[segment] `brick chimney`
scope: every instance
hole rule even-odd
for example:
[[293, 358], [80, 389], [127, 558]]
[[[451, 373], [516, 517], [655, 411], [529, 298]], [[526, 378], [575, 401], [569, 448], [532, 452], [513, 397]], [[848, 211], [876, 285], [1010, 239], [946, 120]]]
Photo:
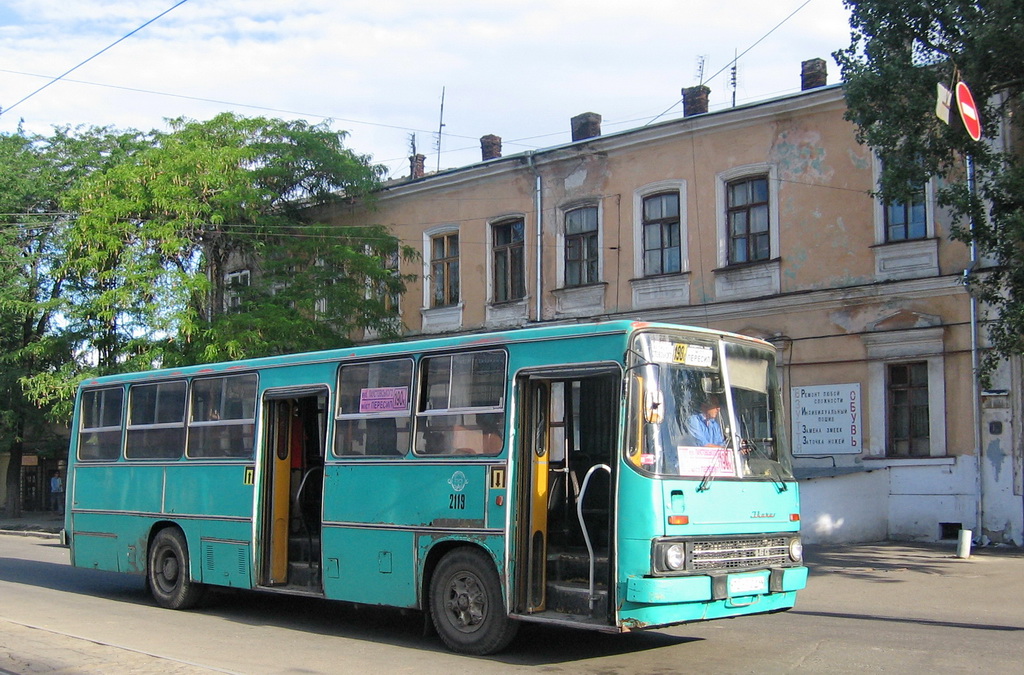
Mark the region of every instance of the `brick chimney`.
[[711, 91], [706, 85], [701, 85], [682, 89], [684, 113], [684, 117], [687, 117], [708, 112], [708, 97]]
[[816, 58], [802, 62], [801, 73], [801, 90], [807, 90], [820, 87], [827, 85], [827, 65], [825, 60], [820, 58]]
[[425, 156], [421, 154], [416, 154], [410, 157], [410, 179], [416, 179], [424, 177], [425, 173]]
[[480, 137], [482, 160], [485, 161], [502, 157], [502, 140], [500, 136], [490, 134]]
[[571, 119], [571, 125], [572, 141], [574, 142], [600, 136], [602, 116], [596, 113], [588, 112], [576, 116]]

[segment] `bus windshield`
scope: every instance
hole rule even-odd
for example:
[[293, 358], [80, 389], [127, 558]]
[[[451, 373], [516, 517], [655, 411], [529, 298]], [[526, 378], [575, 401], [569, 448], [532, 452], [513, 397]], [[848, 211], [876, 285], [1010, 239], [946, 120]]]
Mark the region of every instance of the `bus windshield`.
[[634, 342], [632, 372], [633, 390], [631, 419], [632, 439], [628, 449], [632, 464], [642, 470], [666, 476], [763, 480], [793, 480], [791, 458], [785, 432], [781, 394], [775, 370], [775, 355], [770, 349], [752, 344], [717, 340], [706, 336], [681, 336], [644, 333]]

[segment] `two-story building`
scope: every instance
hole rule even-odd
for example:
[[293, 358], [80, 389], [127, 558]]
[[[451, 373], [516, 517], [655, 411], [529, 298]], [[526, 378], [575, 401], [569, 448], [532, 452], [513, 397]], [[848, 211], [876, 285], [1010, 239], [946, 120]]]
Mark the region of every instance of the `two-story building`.
[[1008, 362], [996, 375], [998, 390], [980, 391], [972, 372], [985, 332], [961, 278], [971, 264], [969, 248], [949, 239], [951, 222], [934, 201], [934, 185], [924, 186], [911, 203], [883, 204], [871, 197], [880, 167], [870, 149], [856, 143], [854, 126], [845, 120], [843, 87], [826, 84], [824, 60], [804, 62], [801, 93], [708, 113], [706, 87], [686, 89], [684, 117], [602, 136], [600, 115], [588, 112], [573, 119], [571, 144], [502, 157], [500, 137], [484, 136], [481, 163], [424, 176], [422, 155], [412, 160], [412, 176], [383, 190], [371, 212], [356, 204], [331, 213], [333, 224], [381, 223], [422, 252], [422, 263], [404, 271], [419, 275], [399, 302], [403, 319], [411, 334], [485, 331], [547, 322], [631, 318], [714, 327], [765, 338], [779, 347], [779, 361], [790, 396], [791, 437], [802, 482], [805, 533], [808, 541], [934, 540], [956, 538], [960, 529], [971, 529], [982, 542], [1022, 542], [1024, 507], [1022, 500], [1021, 364]]

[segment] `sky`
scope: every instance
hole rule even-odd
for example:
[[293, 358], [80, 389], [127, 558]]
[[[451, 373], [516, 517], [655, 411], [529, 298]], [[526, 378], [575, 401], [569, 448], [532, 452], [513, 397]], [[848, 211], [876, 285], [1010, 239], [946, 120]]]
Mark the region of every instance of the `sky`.
[[681, 88], [706, 83], [712, 111], [732, 106], [731, 64], [738, 55], [735, 100], [739, 105], [799, 91], [801, 61], [817, 57], [827, 60], [829, 84], [839, 82], [839, 70], [830, 54], [849, 45], [848, 11], [839, 0], [288, 0], [0, 0], [0, 134], [22, 128], [45, 135], [59, 125], [167, 130], [166, 120], [181, 117], [204, 121], [221, 112], [323, 122], [348, 133], [347, 147], [387, 167], [391, 178], [407, 176], [413, 140], [429, 171], [480, 162], [479, 137], [492, 133], [502, 137], [504, 155], [570, 142], [570, 118], [586, 111], [599, 113], [605, 134], [681, 116]]

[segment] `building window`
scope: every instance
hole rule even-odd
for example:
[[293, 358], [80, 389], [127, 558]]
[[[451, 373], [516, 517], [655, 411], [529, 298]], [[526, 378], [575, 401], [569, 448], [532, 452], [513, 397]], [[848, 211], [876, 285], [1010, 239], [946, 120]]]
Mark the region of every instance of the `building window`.
[[643, 201], [642, 223], [644, 259], [644, 276], [678, 273], [681, 269], [679, 192], [670, 192], [645, 197]]
[[225, 277], [226, 292], [224, 298], [226, 312], [237, 311], [242, 307], [244, 289], [250, 286], [250, 271], [246, 269], [228, 273]]
[[570, 210], [565, 213], [565, 287], [571, 287], [599, 283], [599, 254], [598, 211], [596, 206], [588, 206]]
[[928, 366], [927, 362], [915, 362], [911, 363], [889, 364], [888, 369], [888, 417], [889, 441], [887, 445], [887, 455], [893, 457], [921, 457], [930, 455], [930, 430], [929, 411]]
[[494, 303], [501, 303], [519, 300], [525, 297], [525, 276], [524, 235], [525, 225], [523, 219], [516, 219], [492, 224], [492, 243]]
[[893, 242], [927, 238], [926, 193], [922, 185], [920, 188], [914, 191], [908, 202], [896, 202], [884, 205], [885, 242]]
[[771, 256], [771, 248], [769, 206], [769, 182], [767, 176], [755, 176], [729, 182], [726, 186], [726, 210], [728, 261], [729, 265], [770, 260]]
[[459, 278], [459, 233], [447, 233], [431, 237], [431, 302], [431, 307], [444, 307], [458, 304], [460, 295]]

